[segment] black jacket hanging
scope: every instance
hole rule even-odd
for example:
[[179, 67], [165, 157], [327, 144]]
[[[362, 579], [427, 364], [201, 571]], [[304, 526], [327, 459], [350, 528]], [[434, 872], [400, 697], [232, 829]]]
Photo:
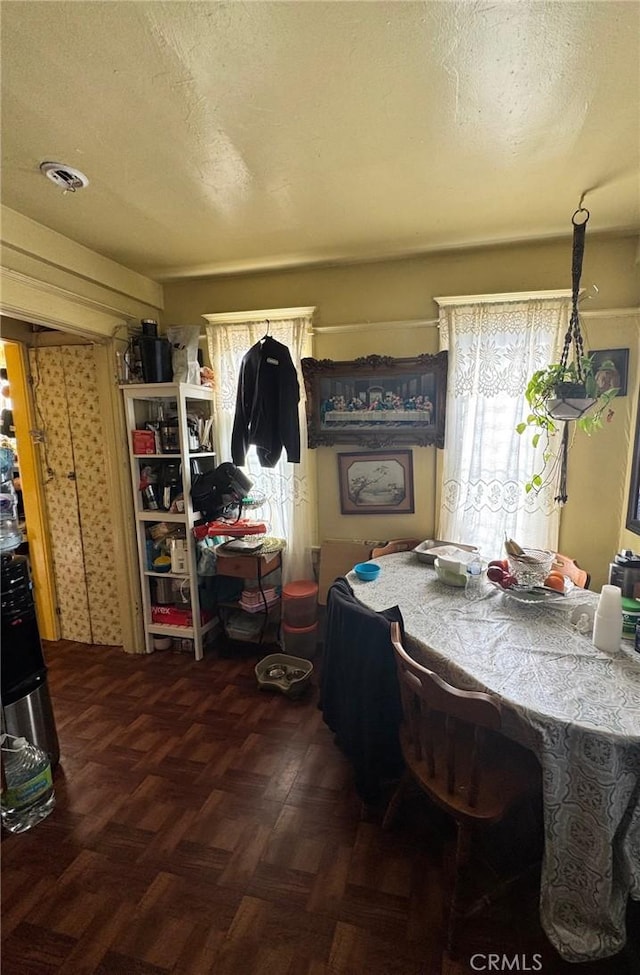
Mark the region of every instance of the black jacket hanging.
[[281, 457], [282, 447], [286, 448], [289, 463], [300, 463], [300, 434], [298, 414], [299, 386], [295, 367], [287, 346], [267, 336], [253, 346], [243, 358], [240, 369], [231, 447], [233, 464], [244, 466], [247, 450], [250, 444], [256, 445], [259, 462], [262, 467], [273, 468]]

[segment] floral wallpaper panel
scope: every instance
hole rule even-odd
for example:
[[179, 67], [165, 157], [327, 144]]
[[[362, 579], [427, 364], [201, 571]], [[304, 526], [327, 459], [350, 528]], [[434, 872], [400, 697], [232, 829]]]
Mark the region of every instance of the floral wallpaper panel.
[[115, 562], [104, 439], [98, 397], [93, 346], [80, 345], [33, 350], [29, 353], [34, 377], [34, 392], [46, 438], [46, 456], [41, 451], [54, 562], [62, 638], [89, 643], [118, 645], [122, 643], [118, 600], [114, 570]]
[[75, 470], [69, 422], [63, 361], [60, 348], [31, 349], [29, 353], [38, 426], [44, 429], [45, 440], [40, 450], [45, 495], [49, 525], [61, 635], [65, 639], [89, 643], [92, 639], [84, 566], [83, 547], [78, 514], [77, 484], [69, 475]]

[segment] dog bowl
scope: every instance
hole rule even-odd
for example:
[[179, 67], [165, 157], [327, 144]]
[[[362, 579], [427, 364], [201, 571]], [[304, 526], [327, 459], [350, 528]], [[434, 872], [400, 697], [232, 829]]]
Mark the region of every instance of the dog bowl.
[[371, 581], [379, 576], [380, 570], [380, 566], [374, 562], [362, 562], [364, 563], [359, 563], [354, 566], [354, 571], [359, 578], [364, 581]]
[[255, 673], [260, 689], [274, 689], [291, 698], [296, 698], [303, 693], [311, 677], [313, 670], [313, 665], [309, 660], [282, 653], [275, 653], [263, 658], [255, 667]]

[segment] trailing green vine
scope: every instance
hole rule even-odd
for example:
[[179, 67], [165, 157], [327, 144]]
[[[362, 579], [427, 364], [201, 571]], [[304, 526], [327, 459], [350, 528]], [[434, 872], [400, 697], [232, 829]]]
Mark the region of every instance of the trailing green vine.
[[619, 390], [615, 388], [599, 393], [594, 372], [592, 357], [581, 356], [577, 362], [551, 364], [533, 374], [525, 390], [525, 395], [530, 411], [525, 420], [516, 426], [516, 432], [521, 435], [528, 431], [533, 431], [532, 444], [535, 449], [543, 442], [542, 465], [525, 485], [525, 491], [538, 490], [552, 478], [555, 468], [546, 472], [546, 467], [553, 454], [550, 448], [549, 438], [558, 432], [565, 421], [554, 418], [549, 411], [549, 404], [551, 400], [590, 399], [594, 402], [574, 421], [578, 429], [590, 436], [612, 418], [613, 412], [610, 405]]

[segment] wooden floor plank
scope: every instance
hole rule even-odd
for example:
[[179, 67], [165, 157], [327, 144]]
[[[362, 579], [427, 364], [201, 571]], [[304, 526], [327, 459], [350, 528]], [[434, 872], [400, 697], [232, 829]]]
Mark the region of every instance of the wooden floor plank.
[[[466, 975], [474, 951], [540, 956], [546, 975], [638, 975], [638, 936], [631, 937], [628, 952], [613, 959], [575, 967], [560, 960], [540, 929], [535, 891], [494, 908], [467, 925], [455, 962], [443, 955], [446, 863], [452, 833], [449, 823], [419, 796], [409, 796], [390, 832], [380, 829], [384, 803], [362, 816], [362, 805], [354, 791], [350, 766], [323, 722], [315, 687], [298, 702], [257, 689], [253, 658], [224, 659], [211, 652], [199, 663], [180, 653], [128, 656], [114, 649], [62, 642], [45, 646], [62, 755], [55, 777], [56, 807], [50, 817], [25, 834], [2, 836], [2, 975], [398, 975]], [[633, 905], [628, 916], [640, 933], [640, 911]]]

